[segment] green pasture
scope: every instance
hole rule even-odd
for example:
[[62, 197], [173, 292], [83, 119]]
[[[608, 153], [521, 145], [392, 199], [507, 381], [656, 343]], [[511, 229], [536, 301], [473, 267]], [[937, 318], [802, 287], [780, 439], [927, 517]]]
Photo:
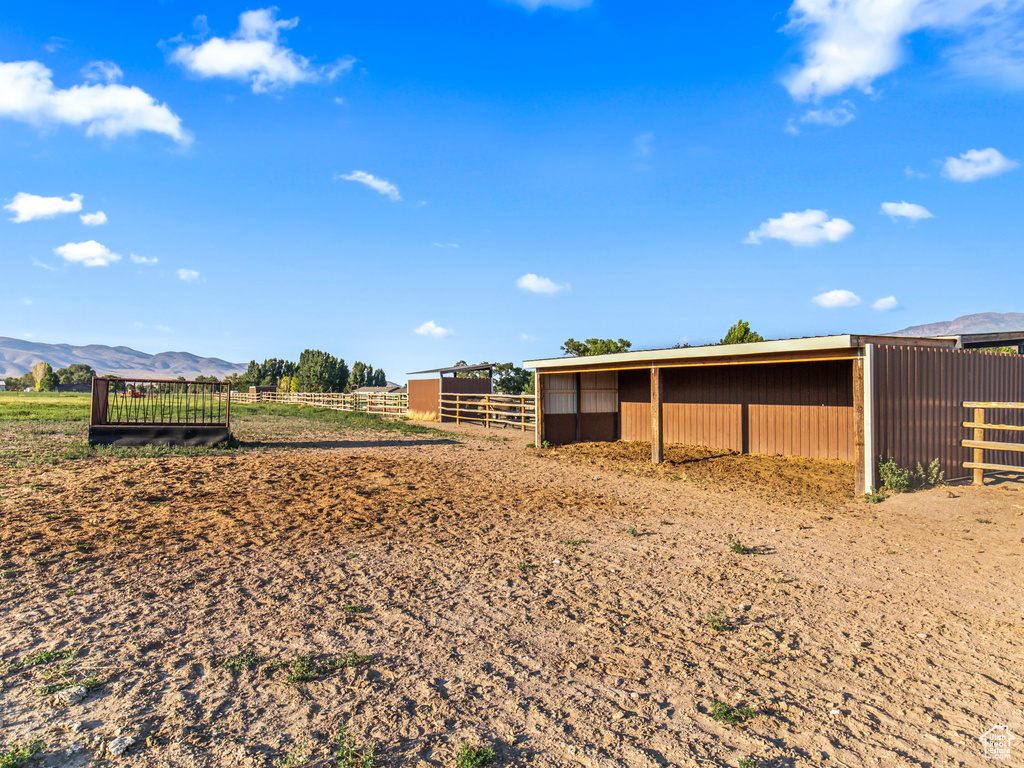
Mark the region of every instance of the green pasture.
[[339, 447], [355, 440], [383, 440], [388, 436], [421, 435], [429, 439], [448, 439], [444, 432], [398, 419], [387, 419], [367, 413], [334, 411], [306, 406], [268, 403], [231, 405], [232, 444], [224, 447], [208, 448], [172, 448], [164, 447], [120, 448], [90, 447], [87, 442], [90, 405], [90, 394], [0, 392], [0, 468], [13, 468], [27, 464], [46, 463], [54, 464], [98, 456], [155, 458], [163, 456], [217, 454], [229, 451], [265, 450], [269, 448]]

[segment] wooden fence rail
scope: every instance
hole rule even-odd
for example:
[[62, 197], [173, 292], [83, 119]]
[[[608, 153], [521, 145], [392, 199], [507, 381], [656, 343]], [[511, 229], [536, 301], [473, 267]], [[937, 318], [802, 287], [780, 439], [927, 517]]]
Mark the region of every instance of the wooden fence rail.
[[257, 392], [255, 393], [238, 393], [231, 396], [235, 403], [247, 403], [270, 402], [307, 405], [342, 411], [353, 411], [390, 416], [404, 416], [408, 409], [408, 394], [378, 393], [301, 393]]
[[997, 451], [1024, 452], [1024, 443], [1015, 443], [986, 440], [984, 434], [985, 430], [1016, 432], [1024, 431], [1024, 426], [992, 423], [986, 423], [985, 413], [986, 409], [1024, 409], [1024, 403], [998, 402], [964, 402], [963, 407], [973, 409], [973, 421], [962, 422], [964, 427], [973, 429], [973, 439], [966, 439], [961, 442], [963, 447], [973, 449], [973, 461], [963, 463], [964, 468], [973, 469], [973, 485], [983, 485], [984, 470], [1024, 473], [1024, 466], [1013, 466], [984, 462], [984, 450]]
[[493, 426], [509, 426], [519, 428], [524, 431], [533, 428], [536, 416], [536, 397], [532, 395], [511, 395], [440, 393], [439, 411], [442, 421], [453, 420], [457, 423], [477, 423], [489, 428]]

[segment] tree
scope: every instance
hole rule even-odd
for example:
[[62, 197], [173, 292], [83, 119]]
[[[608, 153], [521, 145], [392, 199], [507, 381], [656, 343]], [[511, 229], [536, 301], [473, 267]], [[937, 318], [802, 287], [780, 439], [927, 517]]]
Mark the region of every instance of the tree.
[[750, 329], [749, 323], [741, 319], [735, 324], [729, 328], [725, 336], [720, 342], [720, 344], [733, 344], [759, 342], [764, 341], [763, 337]]
[[307, 349], [302, 352], [299, 359], [298, 368], [295, 378], [301, 391], [310, 392], [343, 392], [348, 384], [350, 373], [345, 361], [320, 350]]
[[56, 374], [51, 369], [42, 376], [35, 389], [40, 392], [49, 391], [55, 391], [59, 385], [60, 381]]
[[384, 387], [388, 384], [386, 375], [383, 369], [377, 369], [374, 375], [373, 383], [370, 385], [378, 387]]
[[348, 391], [350, 392], [367, 385], [367, 365], [360, 361], [355, 361], [352, 366], [348, 379], [347, 386]]
[[570, 337], [561, 347], [563, 354], [574, 356], [587, 356], [618, 353], [629, 351], [632, 342], [621, 338], [617, 340], [593, 338], [580, 342]]
[[50, 364], [45, 362], [39, 362], [32, 366], [31, 373], [33, 382], [32, 384], [38, 392], [43, 378], [48, 374], [52, 374], [53, 370]]
[[95, 370], [90, 366], [86, 364], [73, 364], [65, 368], [60, 369], [55, 372], [61, 386], [69, 386], [89, 384], [96, 375]]
[[528, 370], [509, 363], [495, 364], [494, 369], [493, 388], [495, 392], [503, 394], [532, 394], [534, 386], [534, 375]]

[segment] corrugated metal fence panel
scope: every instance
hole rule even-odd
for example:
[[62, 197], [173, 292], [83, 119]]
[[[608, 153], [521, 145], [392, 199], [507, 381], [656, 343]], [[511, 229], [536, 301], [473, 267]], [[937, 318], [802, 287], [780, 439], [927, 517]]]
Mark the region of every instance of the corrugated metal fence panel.
[[545, 376], [544, 385], [544, 413], [553, 415], [564, 414], [577, 414], [576, 389], [575, 374], [550, 374]]
[[492, 382], [490, 378], [486, 377], [449, 377], [440, 377], [440, 392], [448, 394], [492, 394]]
[[[1024, 402], [1024, 356], [998, 354], [979, 351], [881, 345], [875, 348], [873, 384], [875, 455], [882, 459], [894, 458], [899, 466], [912, 468], [938, 458], [948, 480], [969, 475], [961, 464], [971, 460], [971, 449], [961, 447], [961, 441], [972, 437], [973, 432], [961, 423], [973, 420], [973, 413], [961, 405], [967, 401]], [[1024, 410], [985, 410], [986, 420], [991, 423], [1024, 425]], [[985, 463], [1024, 465], [1021, 453], [985, 451]], [[1005, 442], [1020, 442], [1020, 434], [987, 430], [984, 439]]]
[[422, 379], [420, 380], [409, 380], [408, 385], [408, 410], [423, 413], [437, 415], [439, 403], [440, 379]]
[[618, 409], [618, 377], [617, 372], [610, 372], [580, 373], [580, 382], [581, 413], [616, 413]]
[[651, 419], [650, 415], [651, 375], [648, 370], [619, 371], [620, 433], [621, 439], [631, 441], [651, 441]]

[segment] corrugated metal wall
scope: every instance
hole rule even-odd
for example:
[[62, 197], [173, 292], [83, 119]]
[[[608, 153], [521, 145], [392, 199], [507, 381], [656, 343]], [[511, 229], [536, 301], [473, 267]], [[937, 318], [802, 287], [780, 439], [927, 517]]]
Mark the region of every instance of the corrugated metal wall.
[[[759, 453], [854, 460], [852, 381], [851, 361], [835, 361], [679, 368], [663, 368], [663, 399], [664, 441]], [[619, 389], [622, 440], [650, 441], [650, 371], [620, 372]]]
[[[961, 463], [971, 460], [971, 449], [960, 447], [961, 440], [972, 438], [972, 430], [960, 425], [973, 419], [973, 413], [962, 407], [963, 401], [1024, 402], [1024, 356], [975, 351], [880, 345], [874, 349], [872, 386], [874, 453], [881, 459], [894, 458], [900, 466], [910, 468], [939, 458], [947, 480], [970, 475]], [[986, 410], [986, 421], [1012, 425], [1024, 425], [1024, 410]], [[985, 451], [985, 462], [1012, 465], [1024, 464], [1021, 453]], [[1020, 442], [1020, 433], [987, 431], [984, 439], [1006, 442]]]
[[432, 414], [435, 418], [438, 412], [439, 402], [440, 380], [436, 379], [408, 380], [408, 410], [414, 412]]

